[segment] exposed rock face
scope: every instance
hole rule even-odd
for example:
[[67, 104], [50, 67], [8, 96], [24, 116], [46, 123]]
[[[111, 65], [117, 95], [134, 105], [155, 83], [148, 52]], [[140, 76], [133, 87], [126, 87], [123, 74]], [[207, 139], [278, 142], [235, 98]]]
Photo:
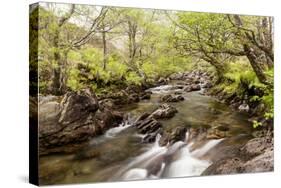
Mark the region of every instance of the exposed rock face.
[[90, 114], [95, 113], [99, 108], [98, 100], [97, 99], [95, 95], [93, 94], [88, 90], [84, 90], [84, 91], [76, 93], [67, 93], [60, 104], [61, 111], [59, 120], [58, 122], [63, 125], [66, 125], [71, 123], [82, 119], [86, 119], [89, 115]]
[[165, 96], [161, 97], [161, 102], [177, 102], [185, 100], [184, 99], [184, 97], [180, 95], [173, 95], [169, 94], [167, 95], [163, 95]]
[[83, 142], [94, 136], [102, 134], [104, 131], [121, 123], [123, 119], [123, 115], [120, 113], [112, 111], [106, 108], [102, 109], [99, 109], [99, 104], [95, 95], [88, 90], [84, 90], [80, 92], [70, 92], [65, 95], [60, 103], [57, 101], [52, 101], [41, 103], [39, 110], [39, 133], [40, 155], [55, 152], [71, 152], [77, 149], [78, 145]]
[[201, 174], [205, 175], [226, 174], [242, 173], [257, 172], [262, 172], [273, 171], [274, 167], [273, 136], [267, 135], [264, 137], [251, 139], [233, 155], [231, 156], [226, 156], [223, 159], [216, 161]]
[[146, 118], [145, 120], [137, 122], [135, 125], [139, 131], [138, 132], [142, 134], [146, 134], [153, 133], [158, 130], [158, 129], [162, 127], [161, 123], [160, 123], [156, 120], [152, 118]]
[[139, 134], [145, 134], [147, 135], [143, 138], [143, 142], [148, 143], [154, 142], [157, 135], [158, 133], [159, 135], [162, 131], [162, 124], [153, 118], [151, 116], [150, 118], [148, 114], [142, 114], [144, 115], [140, 116], [134, 125], [137, 129]]
[[154, 142], [156, 138], [157, 134], [163, 134], [162, 124], [158, 121], [157, 120], [157, 119], [161, 119], [170, 118], [174, 116], [177, 111], [175, 108], [167, 104], [162, 104], [161, 106], [150, 114], [149, 113], [145, 113], [138, 117], [134, 124], [134, 125], [137, 129], [138, 133], [147, 135], [143, 138], [143, 142], [148, 143]]
[[209, 175], [226, 174], [233, 174], [242, 173], [242, 171], [241, 167], [243, 163], [240, 158], [231, 158], [229, 159], [225, 159], [218, 161], [217, 162], [213, 164], [205, 170], [202, 174], [203, 175]]
[[178, 112], [177, 109], [172, 106], [168, 104], [164, 103], [165, 104], [160, 105], [158, 109], [151, 113], [150, 117], [157, 119], [161, 119], [170, 118], [172, 117]]
[[244, 168], [244, 172], [248, 173], [253, 172], [262, 172], [273, 171], [274, 167], [274, 157], [273, 159], [274, 153], [273, 148], [268, 148], [261, 154], [248, 161], [243, 165]]

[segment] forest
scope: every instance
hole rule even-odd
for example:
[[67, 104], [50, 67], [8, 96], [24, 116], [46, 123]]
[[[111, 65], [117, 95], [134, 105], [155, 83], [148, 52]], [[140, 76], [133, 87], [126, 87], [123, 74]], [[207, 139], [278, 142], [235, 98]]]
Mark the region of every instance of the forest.
[[[274, 77], [274, 35], [273, 17], [164, 10], [129, 8], [51, 3], [41, 3], [30, 8], [30, 65], [31, 85], [30, 96], [36, 96], [39, 90], [39, 139], [41, 162], [40, 160], [41, 182], [45, 184], [96, 181], [141, 179], [155, 177], [167, 177], [254, 172], [259, 168], [258, 163], [254, 157], [263, 154], [268, 154], [268, 149], [273, 147], [273, 127], [274, 107], [273, 103]], [[120, 161], [136, 164], [129, 160], [127, 156], [141, 155], [142, 145], [132, 146], [132, 134], [127, 133], [131, 124], [143, 135], [141, 143], [159, 142], [159, 148], [152, 146], [155, 155], [163, 152], [163, 146], [172, 147], [180, 140], [189, 143], [197, 134], [205, 135], [206, 139], [202, 139], [189, 148], [190, 155], [201, 161], [194, 164], [195, 171], [184, 171], [175, 164], [179, 161], [164, 160], [165, 167], [160, 168], [156, 160], [147, 167], [140, 166], [130, 169], [117, 170]], [[224, 165], [216, 163], [211, 148], [206, 155], [197, 156], [196, 150], [208, 143], [218, 143], [218, 149], [226, 147], [226, 139], [233, 139], [232, 145], [241, 148], [239, 155], [233, 148], [233, 156], [240, 156], [239, 161], [232, 164], [226, 158]], [[76, 153], [74, 160], [80, 161], [73, 166], [69, 164], [69, 159], [60, 156], [56, 157], [64, 162], [60, 170], [52, 169], [53, 163], [49, 164], [50, 157], [59, 153]], [[265, 148], [259, 152], [249, 151], [254, 138], [263, 139], [270, 137], [269, 143], [259, 142]], [[96, 145], [88, 145], [88, 141], [98, 136], [112, 134], [109, 140]], [[106, 148], [113, 151], [107, 155], [115, 156], [109, 167], [104, 164], [111, 160], [107, 156]], [[269, 160], [270, 164], [261, 171], [272, 170], [273, 161]], [[90, 127], [88, 122], [90, 112], [94, 126]], [[92, 169], [88, 170], [85, 160], [90, 161]], [[128, 149], [121, 152], [116, 143]], [[72, 172], [62, 176], [56, 176], [63, 171]], [[209, 165], [201, 164], [203, 159], [210, 161]], [[83, 151], [77, 143], [83, 143]], [[225, 171], [226, 166], [234, 171]], [[71, 137], [66, 131], [73, 131]], [[249, 159], [249, 152], [253, 154]], [[85, 172], [81, 170], [87, 167]]]

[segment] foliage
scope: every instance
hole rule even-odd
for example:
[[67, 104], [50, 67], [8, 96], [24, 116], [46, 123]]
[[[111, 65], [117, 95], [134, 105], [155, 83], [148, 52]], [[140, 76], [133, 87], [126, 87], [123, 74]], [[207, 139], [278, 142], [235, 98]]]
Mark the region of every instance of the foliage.
[[253, 127], [256, 128], [263, 125], [262, 124], [262, 123], [255, 120], [253, 122]]
[[[36, 63], [39, 62], [39, 88], [41, 94], [53, 94], [58, 95], [70, 90], [76, 91], [89, 87], [97, 91], [106, 92], [133, 84], [138, 85], [156, 81], [162, 77], [167, 77], [174, 73], [188, 71], [195, 69], [210, 73], [213, 77], [217, 78], [215, 89], [223, 92], [230, 96], [236, 95], [242, 99], [246, 98], [252, 103], [264, 104], [265, 108], [264, 113], [265, 118], [273, 118], [273, 45], [271, 36], [272, 18], [268, 17], [231, 15], [207, 13], [181, 12], [108, 7], [98, 8], [94, 6], [79, 5], [75, 6], [70, 4], [62, 6], [50, 3], [40, 3], [39, 7], [35, 8], [31, 16], [31, 46], [36, 50], [38, 45], [38, 51], [30, 51], [30, 64], [32, 70], [36, 68]], [[252, 94], [252, 90], [259, 90], [263, 94]], [[60, 92], [55, 91], [62, 88]], [[257, 127], [259, 122], [255, 123]]]
[[115, 55], [113, 55], [109, 57], [108, 64], [106, 70], [107, 71], [109, 72], [112, 80], [121, 80], [126, 74], [128, 70], [128, 67], [123, 63], [121, 63], [121, 58]]
[[274, 69], [271, 69], [267, 71], [266, 74], [268, 77], [269, 84], [265, 87], [265, 93], [263, 97], [262, 98], [263, 103], [265, 104], [267, 108], [267, 112], [265, 114], [265, 118], [268, 119], [272, 119], [274, 116], [274, 86], [273, 82], [274, 76]]
[[[266, 71], [266, 75], [268, 76], [268, 80], [270, 83], [266, 85], [261, 83], [260, 82], [255, 73], [249, 65], [245, 59], [238, 59], [230, 63], [227, 70], [224, 76], [223, 81], [216, 86], [215, 89], [222, 91], [229, 96], [236, 95], [242, 99], [246, 96], [249, 96], [249, 101], [247, 102], [254, 103], [261, 103], [266, 107], [262, 110], [264, 111], [263, 115], [265, 119], [272, 119], [274, 110], [273, 99], [273, 69]], [[262, 95], [251, 94], [250, 91], [254, 90], [259, 90]], [[257, 127], [261, 125], [261, 122], [257, 122], [253, 122], [253, 127]]]
[[133, 72], [129, 72], [126, 76], [126, 82], [129, 84], [141, 85], [142, 80], [143, 80], [137, 73]]
[[77, 91], [83, 88], [82, 82], [81, 84], [79, 81], [79, 70], [77, 69], [71, 69], [69, 72], [69, 79], [67, 81], [67, 86], [70, 88], [72, 89], [70, 90]]

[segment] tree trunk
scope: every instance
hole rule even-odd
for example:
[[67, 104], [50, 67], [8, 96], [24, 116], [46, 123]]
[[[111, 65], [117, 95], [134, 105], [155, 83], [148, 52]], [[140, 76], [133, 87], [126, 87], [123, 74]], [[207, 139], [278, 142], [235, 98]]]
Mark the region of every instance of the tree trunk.
[[268, 84], [267, 79], [265, 72], [268, 68], [273, 68], [274, 56], [272, 34], [273, 36], [272, 29], [272, 19], [270, 18], [265, 18], [261, 19], [257, 26], [258, 31], [257, 35], [254, 31], [249, 31], [242, 28], [240, 27], [243, 27], [243, 23], [240, 17], [241, 16], [235, 15], [234, 17], [236, 26], [240, 31], [241, 29], [243, 47], [247, 57], [254, 71], [260, 82], [264, 84]]
[[51, 88], [51, 93], [55, 95], [60, 95], [62, 94], [60, 90], [61, 86], [61, 71], [62, 67], [61, 62], [61, 57], [59, 49], [59, 30], [58, 28], [55, 32], [54, 41], [53, 43], [55, 51], [54, 52], [54, 60], [56, 64], [57, 64], [53, 70], [53, 74]]
[[215, 67], [217, 73], [218, 79], [216, 82], [219, 83], [222, 81], [224, 76], [225, 70], [224, 66], [218, 62], [215, 62], [214, 61], [210, 62], [211, 65]]
[[66, 48], [63, 54], [63, 59], [60, 54], [61, 50], [59, 45], [60, 31], [61, 27], [71, 18], [72, 14], [74, 14], [75, 10], [75, 6], [76, 5], [72, 4], [69, 11], [63, 16], [59, 19], [57, 27], [54, 32], [53, 45], [55, 50], [54, 53], [54, 60], [56, 64], [57, 64], [53, 70], [53, 74], [51, 86], [51, 93], [55, 95], [63, 95], [66, 89], [66, 73], [65, 66], [66, 68], [68, 50]]
[[103, 70], [106, 70], [106, 66], [108, 61], [107, 52], [107, 44], [106, 37], [106, 33], [104, 30], [102, 33], [103, 48]]
[[129, 42], [128, 40], [129, 44], [129, 63], [132, 65], [134, 62], [137, 48], [136, 45], [136, 38], [137, 26], [136, 24], [131, 22], [132, 21], [128, 21], [128, 34]]
[[265, 72], [267, 68], [267, 67], [265, 63], [264, 58], [261, 58], [262, 54], [259, 54], [246, 44], [244, 45], [244, 49], [246, 53], [246, 55], [254, 71], [260, 82], [264, 84], [268, 84], [266, 74], [265, 76]]
[[218, 78], [217, 83], [220, 83], [223, 79], [226, 68], [227, 69], [226, 65], [224, 65], [221, 61], [214, 57], [209, 55], [207, 52], [202, 49], [202, 51], [204, 54], [205, 55], [200, 58], [211, 64], [216, 70]]
[[53, 68], [53, 73], [51, 89], [51, 93], [55, 95], [61, 95], [65, 93], [66, 89], [66, 69], [65, 69], [67, 62], [67, 58], [68, 50], [66, 50], [63, 52], [63, 56], [62, 57], [60, 53], [61, 49], [59, 47], [59, 30], [57, 30], [54, 39], [54, 45], [55, 49], [54, 56], [54, 60], [56, 63], [56, 65], [54, 69]]

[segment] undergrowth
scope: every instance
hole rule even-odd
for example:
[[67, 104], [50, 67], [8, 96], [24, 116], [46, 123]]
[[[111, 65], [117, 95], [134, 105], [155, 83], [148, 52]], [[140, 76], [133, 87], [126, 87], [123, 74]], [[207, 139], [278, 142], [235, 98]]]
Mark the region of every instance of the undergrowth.
[[[233, 96], [238, 97], [241, 101], [246, 100], [248, 104], [263, 104], [262, 115], [263, 119], [273, 119], [274, 115], [273, 94], [273, 82], [274, 70], [272, 69], [268, 70], [266, 73], [268, 80], [268, 84], [260, 83], [255, 73], [248, 62], [240, 59], [229, 63], [228, 69], [227, 69], [221, 82], [214, 87], [212, 91], [221, 92], [227, 97]], [[255, 120], [253, 123], [253, 127], [257, 127], [262, 126], [261, 122]]]

